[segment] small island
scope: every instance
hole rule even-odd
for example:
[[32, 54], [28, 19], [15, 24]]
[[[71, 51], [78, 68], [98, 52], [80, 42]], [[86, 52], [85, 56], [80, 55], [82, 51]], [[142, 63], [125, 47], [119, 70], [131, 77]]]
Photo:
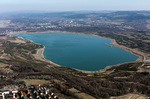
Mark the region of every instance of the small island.
[[104, 44], [110, 47], [111, 47], [113, 46], [106, 43]]

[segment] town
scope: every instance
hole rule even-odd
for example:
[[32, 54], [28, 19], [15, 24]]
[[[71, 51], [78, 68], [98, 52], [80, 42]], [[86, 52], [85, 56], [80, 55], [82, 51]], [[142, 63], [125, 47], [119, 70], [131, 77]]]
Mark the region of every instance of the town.
[[[15, 86], [17, 85], [6, 86], [2, 88], [4, 89], [0, 89], [0, 99], [58, 99], [58, 97], [50, 90], [53, 88], [48, 89], [45, 87], [41, 87], [40, 84], [30, 84], [30, 86], [26, 86], [25, 84], [18, 84], [20, 85]], [[50, 85], [52, 85], [51, 83]]]

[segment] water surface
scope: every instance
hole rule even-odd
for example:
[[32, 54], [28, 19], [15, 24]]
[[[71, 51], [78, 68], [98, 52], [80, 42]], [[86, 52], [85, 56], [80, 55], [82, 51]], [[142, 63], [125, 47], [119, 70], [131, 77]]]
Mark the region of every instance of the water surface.
[[113, 46], [114, 47], [110, 47], [104, 43], [110, 44], [111, 42], [111, 40], [99, 37], [88, 35], [75, 34], [63, 33], [17, 33], [14, 35], [17, 35], [26, 39], [32, 40], [33, 42], [41, 44], [45, 46], [44, 57], [60, 65], [74, 68], [82, 70], [91, 71], [96, 71], [104, 68], [105, 66], [117, 64], [125, 62], [135, 61], [138, 57], [134, 55], [129, 52], [127, 52], [120, 48]]

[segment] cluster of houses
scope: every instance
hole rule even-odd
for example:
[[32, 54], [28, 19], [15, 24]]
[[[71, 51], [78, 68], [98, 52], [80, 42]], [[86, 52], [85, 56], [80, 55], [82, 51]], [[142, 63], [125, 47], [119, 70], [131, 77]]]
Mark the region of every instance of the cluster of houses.
[[146, 69], [150, 69], [150, 60], [144, 60], [144, 66], [142, 66]]
[[40, 85], [38, 84], [33, 84], [35, 85], [31, 85], [30, 90], [32, 94], [33, 98], [38, 99], [58, 99], [58, 97], [50, 90], [52, 89], [48, 89], [45, 87], [40, 87]]
[[0, 89], [0, 99], [5, 99], [10, 98], [11, 99], [15, 99], [18, 92], [18, 86], [13, 85], [11, 86], [7, 86], [2, 89]]
[[11, 91], [7, 90], [0, 90], [0, 99], [5, 99], [5, 98], [7, 94], [7, 98], [14, 99], [16, 98], [16, 93], [18, 93], [18, 91], [16, 90]]
[[147, 66], [144, 68], [149, 69], [150, 69], [150, 66]]
[[4, 33], [0, 33], [0, 38], [2, 36], [6, 36], [8, 34]]
[[45, 87], [41, 87], [40, 84], [34, 84], [30, 85], [29, 87], [27, 87], [24, 85], [18, 86], [20, 85], [16, 86], [7, 86], [2, 89], [0, 89], [0, 99], [58, 99], [58, 97], [51, 91], [52, 90]]

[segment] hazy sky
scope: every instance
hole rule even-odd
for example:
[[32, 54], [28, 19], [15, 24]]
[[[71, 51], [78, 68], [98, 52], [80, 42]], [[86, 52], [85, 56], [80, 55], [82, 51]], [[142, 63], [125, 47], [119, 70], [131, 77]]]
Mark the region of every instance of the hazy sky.
[[150, 10], [150, 0], [0, 0], [0, 12], [4, 12], [21, 11], [71, 11], [88, 10]]

